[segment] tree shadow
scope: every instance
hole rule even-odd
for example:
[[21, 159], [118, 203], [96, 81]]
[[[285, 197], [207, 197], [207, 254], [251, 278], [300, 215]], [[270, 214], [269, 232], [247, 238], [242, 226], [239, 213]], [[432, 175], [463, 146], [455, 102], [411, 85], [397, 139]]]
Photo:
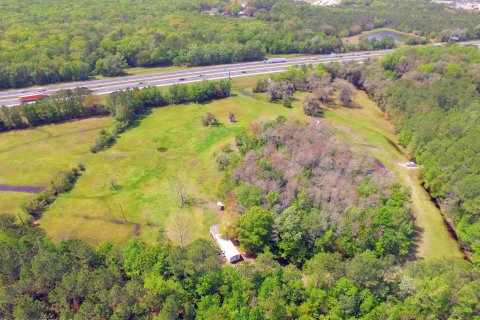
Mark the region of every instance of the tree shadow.
[[410, 247], [408, 253], [406, 257], [406, 260], [411, 261], [419, 260], [421, 258], [418, 256], [419, 250], [419, 241], [424, 231], [425, 230], [421, 228], [414, 224], [414, 228], [412, 238], [413, 238], [413, 242]]
[[391, 146], [398, 152], [402, 154], [404, 153], [404, 150], [400, 149], [398, 145], [393, 141], [387, 137], [384, 136], [384, 137]]

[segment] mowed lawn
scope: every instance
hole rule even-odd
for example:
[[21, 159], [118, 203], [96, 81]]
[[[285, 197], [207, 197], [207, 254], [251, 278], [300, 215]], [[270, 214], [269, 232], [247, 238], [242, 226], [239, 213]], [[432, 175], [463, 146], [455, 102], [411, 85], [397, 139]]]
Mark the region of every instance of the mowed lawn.
[[326, 111], [326, 119], [338, 124], [343, 130], [345, 135], [353, 144], [365, 149], [388, 168], [394, 172], [402, 184], [412, 192], [412, 207], [415, 217], [415, 224], [420, 230], [420, 238], [417, 244], [416, 253], [418, 257], [427, 259], [436, 258], [463, 258], [458, 244], [450, 235], [444, 223], [440, 212], [430, 199], [429, 194], [421, 187], [417, 171], [401, 166], [408, 160], [407, 152], [400, 147], [392, 124], [386, 120], [384, 114], [365, 92], [359, 91], [356, 101], [357, 107], [352, 109], [340, 108], [333, 108]]
[[[278, 104], [266, 103], [264, 95], [251, 95], [251, 89], [234, 90], [234, 97], [205, 104], [177, 105], [154, 109], [142, 120], [138, 126], [125, 132], [111, 149], [95, 154], [84, 155], [86, 170], [71, 192], [60, 196], [39, 222], [54, 239], [77, 237], [96, 243], [105, 240], [121, 243], [136, 235], [151, 240], [156, 239], [160, 230], [166, 230], [168, 218], [172, 212], [183, 211], [191, 215], [195, 225], [195, 237], [208, 237], [208, 227], [217, 222], [216, 200], [215, 192], [222, 175], [217, 169], [214, 154], [233, 139], [236, 134], [248, 128], [251, 122], [273, 119], [280, 115], [302, 117], [303, 113], [299, 101], [295, 102], [293, 108], [288, 109]], [[185, 191], [195, 199], [195, 205], [188, 208], [180, 208], [176, 191], [179, 181], [183, 184]], [[201, 117], [208, 112], [213, 112], [221, 123], [217, 126], [204, 128], [201, 124]], [[228, 122], [228, 112], [233, 112], [239, 122], [232, 124]], [[118, 189], [110, 187], [113, 181], [118, 185]], [[163, 148], [159, 153], [157, 147]]]
[[[81, 120], [54, 125], [49, 125], [27, 130], [18, 130], [0, 134], [0, 185], [17, 186], [46, 186], [57, 173], [63, 170], [67, 170], [77, 165], [85, 155], [89, 153], [88, 148], [100, 129], [110, 127], [113, 122], [111, 117], [101, 117]], [[21, 204], [34, 196], [29, 193], [7, 192], [0, 192], [0, 213], [10, 213], [15, 214], [19, 213]]]

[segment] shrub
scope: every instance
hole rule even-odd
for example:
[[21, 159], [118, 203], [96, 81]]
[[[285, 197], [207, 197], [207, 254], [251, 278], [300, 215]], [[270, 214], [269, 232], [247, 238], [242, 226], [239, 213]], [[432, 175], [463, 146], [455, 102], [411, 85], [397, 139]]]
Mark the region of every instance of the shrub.
[[114, 144], [116, 140], [116, 136], [111, 133], [110, 133], [105, 130], [101, 130], [98, 135], [95, 139], [93, 144], [91, 145], [90, 150], [93, 154], [107, 148]]
[[217, 125], [218, 123], [218, 121], [215, 115], [214, 114], [209, 112], [209, 113], [202, 117], [201, 121], [203, 126], [210, 126]]
[[61, 193], [67, 192], [71, 190], [76, 182], [80, 174], [80, 170], [83, 171], [85, 170], [84, 166], [79, 165], [79, 167], [66, 172], [61, 173], [52, 179], [50, 183], [50, 187], [46, 190], [38, 194], [35, 198], [28, 202], [23, 204], [22, 207], [23, 211], [35, 218], [39, 218], [49, 205], [54, 202], [57, 196]]

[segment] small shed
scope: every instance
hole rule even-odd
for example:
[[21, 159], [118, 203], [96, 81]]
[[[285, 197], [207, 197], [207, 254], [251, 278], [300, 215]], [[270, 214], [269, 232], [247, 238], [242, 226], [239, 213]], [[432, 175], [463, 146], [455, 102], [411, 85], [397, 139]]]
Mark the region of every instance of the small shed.
[[219, 210], [224, 211], [225, 207], [225, 206], [221, 201], [217, 201], [217, 206]]
[[233, 244], [231, 240], [222, 238], [218, 230], [219, 230], [219, 226], [218, 224], [211, 227], [210, 228], [210, 233], [212, 237], [213, 237], [220, 248], [222, 253], [225, 257], [230, 263], [234, 263], [240, 260], [241, 258], [240, 252], [236, 249], [235, 245]]

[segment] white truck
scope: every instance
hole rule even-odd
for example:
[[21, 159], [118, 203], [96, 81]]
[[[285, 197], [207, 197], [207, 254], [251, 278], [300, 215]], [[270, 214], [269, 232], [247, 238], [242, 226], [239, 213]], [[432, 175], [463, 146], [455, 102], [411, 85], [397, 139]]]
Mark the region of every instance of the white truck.
[[289, 60], [285, 58], [270, 58], [272, 59], [265, 60], [264, 63], [281, 63], [286, 62]]

